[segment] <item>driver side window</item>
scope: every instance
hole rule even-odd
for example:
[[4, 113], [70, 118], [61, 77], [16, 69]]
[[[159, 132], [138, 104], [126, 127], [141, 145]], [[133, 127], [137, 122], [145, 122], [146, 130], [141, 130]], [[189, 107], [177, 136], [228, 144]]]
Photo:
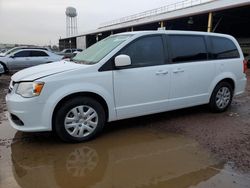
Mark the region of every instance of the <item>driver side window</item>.
[[158, 35], [157, 36], [153, 36], [145, 37], [141, 38], [130, 44], [123, 49], [121, 50], [119, 54], [122, 54], [130, 56], [131, 60], [131, 66], [128, 67], [138, 67], [151, 66], [164, 64], [164, 51], [162, 37]]
[[30, 51], [21, 51], [14, 54], [15, 59], [16, 58], [25, 57], [29, 57], [30, 55]]

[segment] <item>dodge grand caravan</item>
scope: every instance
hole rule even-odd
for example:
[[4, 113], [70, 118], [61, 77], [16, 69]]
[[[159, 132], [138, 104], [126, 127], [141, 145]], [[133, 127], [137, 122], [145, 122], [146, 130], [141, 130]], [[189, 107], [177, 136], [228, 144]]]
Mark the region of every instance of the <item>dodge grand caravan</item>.
[[79, 142], [89, 140], [98, 134], [107, 122], [194, 106], [208, 104], [213, 112], [223, 112], [229, 107], [234, 95], [238, 95], [244, 92], [246, 84], [246, 63], [239, 45], [233, 37], [227, 35], [198, 32], [174, 31], [145, 31], [143, 32], [132, 32], [113, 35], [95, 44], [77, 55], [70, 61], [61, 61], [53, 64], [41, 65], [23, 70], [13, 75], [6, 98], [10, 124], [18, 130], [27, 132], [46, 131], [55, 131], [63, 141]]

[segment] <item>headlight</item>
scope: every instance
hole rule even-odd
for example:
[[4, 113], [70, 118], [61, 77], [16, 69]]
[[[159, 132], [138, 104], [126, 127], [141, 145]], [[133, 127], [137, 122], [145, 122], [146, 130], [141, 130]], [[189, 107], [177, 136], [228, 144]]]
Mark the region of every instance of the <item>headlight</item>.
[[19, 83], [16, 93], [22, 96], [23, 97], [29, 98], [37, 96], [39, 96], [43, 88], [44, 84], [44, 82], [22, 82], [20, 83]]

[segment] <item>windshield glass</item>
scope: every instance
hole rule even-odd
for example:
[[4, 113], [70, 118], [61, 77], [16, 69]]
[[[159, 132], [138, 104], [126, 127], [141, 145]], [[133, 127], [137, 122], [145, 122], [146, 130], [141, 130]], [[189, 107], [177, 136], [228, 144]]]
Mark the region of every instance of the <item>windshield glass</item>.
[[88, 48], [82, 52], [78, 53], [72, 60], [75, 62], [83, 64], [94, 64], [98, 62], [102, 59], [109, 53], [118, 46], [132, 36], [133, 35], [119, 35], [115, 36], [111, 36], [104, 39]]
[[13, 48], [11, 49], [6, 52], [5, 51], [5, 56], [10, 54], [16, 51], [22, 49], [20, 48]]

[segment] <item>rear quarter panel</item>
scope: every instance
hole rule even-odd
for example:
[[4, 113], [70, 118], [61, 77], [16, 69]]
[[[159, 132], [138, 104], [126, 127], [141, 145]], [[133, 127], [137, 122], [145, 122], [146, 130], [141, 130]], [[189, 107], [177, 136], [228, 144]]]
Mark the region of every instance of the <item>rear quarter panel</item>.
[[210, 86], [210, 95], [211, 95], [216, 85], [222, 80], [228, 78], [232, 79], [234, 81], [235, 87], [234, 93], [235, 95], [243, 93], [245, 91], [246, 81], [246, 75], [243, 71], [243, 62], [244, 58], [243, 53], [236, 39], [231, 36], [226, 35], [223, 37], [227, 38], [233, 42], [237, 48], [240, 55], [240, 57], [238, 58], [228, 59], [218, 60], [214, 60], [214, 62], [216, 65], [216, 75], [217, 75]]

